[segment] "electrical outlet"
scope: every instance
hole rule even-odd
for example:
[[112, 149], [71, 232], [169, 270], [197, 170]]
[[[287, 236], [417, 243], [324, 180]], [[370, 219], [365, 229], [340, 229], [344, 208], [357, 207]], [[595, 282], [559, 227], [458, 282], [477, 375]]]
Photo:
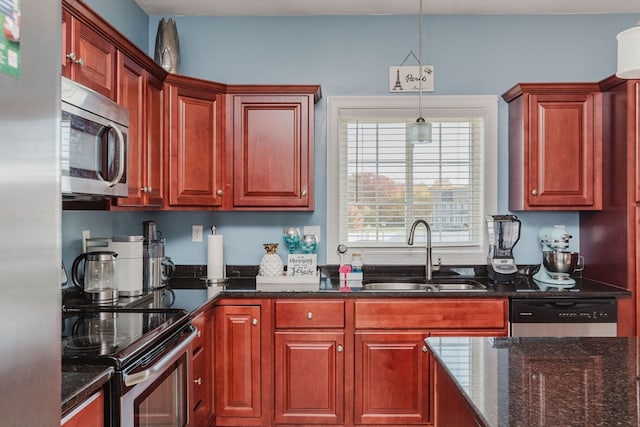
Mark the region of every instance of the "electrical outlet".
[[321, 226], [304, 226], [303, 230], [303, 234], [314, 234], [316, 235], [316, 239], [319, 244], [320, 240]]
[[201, 225], [192, 225], [192, 242], [202, 242], [203, 240], [203, 226]]
[[87, 240], [90, 239], [90, 230], [83, 230], [82, 233], [82, 252], [85, 253], [87, 249]]

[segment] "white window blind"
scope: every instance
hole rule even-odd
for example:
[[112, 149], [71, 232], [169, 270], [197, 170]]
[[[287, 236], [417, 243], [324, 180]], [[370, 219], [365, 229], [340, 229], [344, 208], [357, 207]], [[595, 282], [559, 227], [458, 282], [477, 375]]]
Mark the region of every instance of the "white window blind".
[[[429, 96], [423, 115], [432, 125], [432, 142], [428, 144], [413, 144], [408, 141], [407, 125], [415, 120], [416, 111], [408, 101], [390, 100], [386, 97], [357, 98], [352, 102], [342, 98], [335, 105], [329, 100], [328, 137], [328, 243], [341, 243], [365, 253], [402, 254], [401, 248], [410, 251], [407, 245], [408, 230], [415, 219], [425, 219], [431, 226], [434, 254], [464, 250], [481, 256], [468, 262], [477, 262], [486, 257], [485, 215], [495, 212], [497, 137], [497, 98], [493, 96], [477, 97], [454, 96], [446, 97]], [[423, 230], [415, 234], [415, 245], [426, 242]], [[327, 259], [331, 259], [330, 247]]]
[[[348, 244], [369, 245], [406, 245], [407, 231], [414, 220], [421, 218], [429, 222], [432, 232], [432, 245], [479, 245], [483, 230], [482, 199], [484, 169], [484, 117], [465, 116], [442, 118], [432, 122], [432, 144], [413, 144], [407, 141], [407, 119], [384, 117], [366, 119], [346, 114], [340, 117], [340, 205], [340, 239]], [[425, 237], [421, 234], [416, 236], [418, 240]]]

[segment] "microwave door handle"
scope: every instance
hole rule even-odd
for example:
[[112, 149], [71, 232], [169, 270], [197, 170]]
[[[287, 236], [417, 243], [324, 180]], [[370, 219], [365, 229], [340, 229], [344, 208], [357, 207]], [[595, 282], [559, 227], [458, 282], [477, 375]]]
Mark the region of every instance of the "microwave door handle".
[[195, 338], [197, 334], [197, 330], [194, 330], [174, 348], [170, 351], [158, 361], [154, 363], [152, 367], [143, 371], [132, 374], [125, 374], [123, 379], [126, 386], [130, 387], [143, 382], [151, 378], [155, 374], [160, 373], [165, 370], [168, 364], [171, 363], [174, 358], [185, 350]]
[[125, 170], [125, 145], [124, 136], [118, 126], [112, 123], [109, 123], [110, 127], [114, 130], [117, 136], [118, 140], [119, 148], [119, 152], [118, 173], [116, 177], [110, 182], [109, 186], [112, 187], [118, 183], [124, 174]]

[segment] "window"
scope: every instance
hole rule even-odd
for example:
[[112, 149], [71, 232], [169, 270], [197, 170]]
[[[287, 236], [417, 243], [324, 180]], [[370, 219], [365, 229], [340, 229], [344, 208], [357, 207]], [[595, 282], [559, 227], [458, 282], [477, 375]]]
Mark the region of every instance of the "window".
[[434, 259], [441, 258], [444, 264], [476, 264], [485, 262], [487, 253], [485, 215], [496, 212], [497, 172], [497, 96], [435, 96], [423, 96], [423, 115], [432, 125], [432, 144], [411, 144], [407, 139], [407, 124], [415, 120], [417, 112], [415, 97], [332, 97], [328, 98], [327, 215], [327, 263], [339, 262], [334, 250], [340, 242], [351, 250], [363, 252], [365, 263], [388, 264], [424, 264], [426, 234], [422, 227], [416, 231], [414, 248], [407, 245], [408, 230], [415, 219], [424, 219], [430, 224]]

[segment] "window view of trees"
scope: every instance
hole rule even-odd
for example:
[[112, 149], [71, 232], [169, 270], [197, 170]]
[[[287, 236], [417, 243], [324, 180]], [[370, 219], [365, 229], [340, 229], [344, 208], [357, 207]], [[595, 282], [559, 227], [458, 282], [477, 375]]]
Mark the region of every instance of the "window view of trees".
[[453, 123], [439, 124], [439, 141], [424, 146], [412, 145], [406, 141], [405, 123], [368, 123], [356, 122], [349, 125], [346, 168], [346, 221], [348, 242], [389, 243], [406, 242], [407, 229], [415, 219], [421, 218], [428, 221], [432, 229], [432, 242], [461, 242], [470, 241], [471, 208], [473, 204], [470, 186], [473, 172], [471, 127], [470, 123]]

